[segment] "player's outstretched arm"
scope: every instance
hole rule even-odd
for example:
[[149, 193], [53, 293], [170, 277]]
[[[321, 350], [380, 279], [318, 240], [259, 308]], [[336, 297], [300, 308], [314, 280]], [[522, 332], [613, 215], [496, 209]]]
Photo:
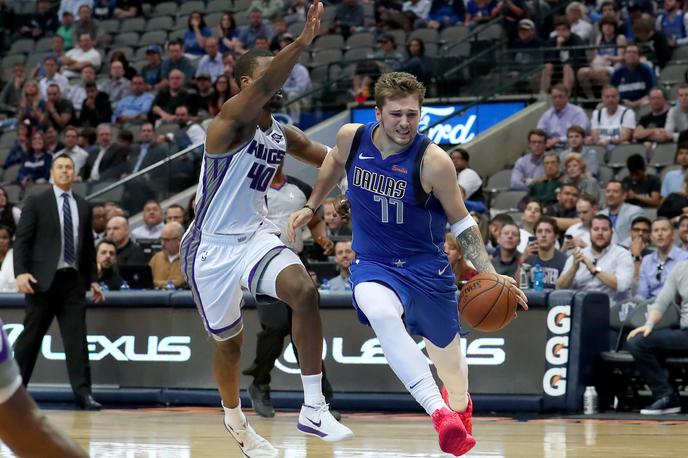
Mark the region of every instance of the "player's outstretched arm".
[[[464, 252], [464, 256], [473, 263], [476, 270], [480, 273], [496, 273], [485, 248], [485, 244], [475, 223], [465, 206], [450, 157], [437, 145], [431, 144], [425, 154], [423, 161], [421, 180], [425, 192], [433, 192], [440, 202], [451, 225], [452, 232]], [[527, 299], [524, 293], [517, 288], [515, 280], [510, 277], [504, 277], [512, 285], [522, 307], [527, 310]]]
[[283, 85], [286, 81], [304, 49], [310, 45], [317, 34], [324, 8], [320, 0], [315, 0], [308, 11], [304, 29], [297, 39], [278, 53], [263, 75], [236, 95], [224, 103], [219, 114], [208, 126], [206, 141], [206, 151], [210, 154], [226, 154], [230, 150], [244, 143], [254, 135], [257, 121], [265, 105]]
[[339, 131], [337, 135], [337, 143], [333, 149], [327, 154], [322, 164], [312, 192], [304, 208], [291, 214], [285, 232], [288, 240], [293, 241], [295, 236], [295, 230], [309, 222], [313, 216], [314, 210], [318, 208], [326, 197], [345, 174], [345, 169], [352, 143], [354, 135], [360, 124], [345, 124]]
[[53, 427], [45, 416], [39, 409], [23, 387], [20, 387], [8, 400], [0, 405], [0, 437], [18, 457], [65, 458], [88, 458], [88, 454], [69, 438]]
[[311, 140], [303, 131], [296, 127], [291, 125], [285, 125], [283, 126], [287, 142], [287, 153], [299, 160], [303, 162], [314, 166], [320, 168], [327, 155], [329, 148], [322, 144]]

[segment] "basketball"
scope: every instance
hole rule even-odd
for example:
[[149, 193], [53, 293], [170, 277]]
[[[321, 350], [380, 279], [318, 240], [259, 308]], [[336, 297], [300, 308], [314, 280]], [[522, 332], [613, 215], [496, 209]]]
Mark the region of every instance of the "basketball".
[[503, 328], [513, 319], [518, 303], [516, 294], [511, 290], [511, 286], [499, 275], [491, 273], [482, 273], [472, 278], [461, 290], [459, 306], [459, 310], [462, 320], [476, 330], [487, 332], [493, 332]]

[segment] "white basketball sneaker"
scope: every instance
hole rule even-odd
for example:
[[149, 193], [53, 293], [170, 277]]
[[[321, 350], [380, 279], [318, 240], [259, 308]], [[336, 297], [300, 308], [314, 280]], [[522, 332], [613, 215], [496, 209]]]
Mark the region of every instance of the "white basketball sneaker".
[[304, 404], [301, 409], [297, 429], [306, 434], [315, 436], [320, 438], [327, 442], [334, 442], [351, 438], [354, 436], [353, 432], [347, 427], [337, 421], [332, 415], [329, 410], [329, 404], [323, 403], [322, 405], [316, 406], [309, 406]]
[[279, 456], [279, 451], [272, 446], [268, 441], [257, 434], [247, 421], [244, 425], [244, 429], [234, 429], [223, 420], [224, 426], [239, 446], [244, 456], [251, 458], [271, 458]]

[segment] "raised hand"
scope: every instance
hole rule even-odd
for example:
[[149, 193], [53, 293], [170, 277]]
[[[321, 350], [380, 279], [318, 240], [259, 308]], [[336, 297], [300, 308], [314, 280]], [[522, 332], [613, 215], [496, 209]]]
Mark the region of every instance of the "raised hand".
[[297, 40], [298, 41], [305, 46], [309, 46], [317, 35], [320, 27], [320, 21], [323, 14], [324, 7], [320, 0], [315, 0], [309, 8], [304, 28]]

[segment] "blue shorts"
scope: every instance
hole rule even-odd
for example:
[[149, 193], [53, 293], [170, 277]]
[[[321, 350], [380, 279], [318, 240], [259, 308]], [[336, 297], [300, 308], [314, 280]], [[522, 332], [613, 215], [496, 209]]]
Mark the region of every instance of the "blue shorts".
[[[402, 318], [410, 334], [424, 337], [440, 348], [446, 347], [460, 331], [458, 312], [457, 291], [454, 275], [446, 257], [439, 255], [421, 255], [405, 259], [374, 259], [358, 256], [350, 268], [351, 274], [350, 278], [354, 292], [357, 284], [365, 282], [375, 282], [386, 286], [396, 293], [403, 307], [404, 313]], [[357, 307], [354, 295], [353, 304], [357, 311], [359, 320], [366, 325], [370, 324], [364, 313]]]

